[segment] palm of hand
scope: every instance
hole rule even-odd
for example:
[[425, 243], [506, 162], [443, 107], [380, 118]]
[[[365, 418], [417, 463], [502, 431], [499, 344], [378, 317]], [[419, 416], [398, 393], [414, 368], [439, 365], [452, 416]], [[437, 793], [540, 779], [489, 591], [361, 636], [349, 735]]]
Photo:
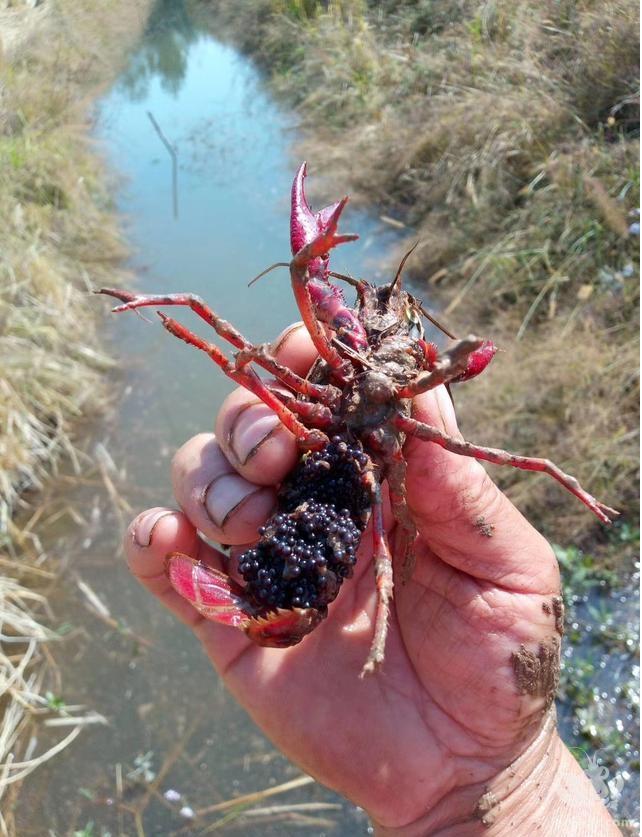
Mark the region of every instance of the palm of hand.
[[[354, 579], [346, 582], [326, 621], [300, 645], [286, 650], [263, 649], [241, 639], [222, 652], [219, 633], [205, 648], [224, 675], [230, 689], [263, 729], [287, 755], [322, 782], [342, 792], [376, 817], [396, 823], [412, 822], [464, 780], [469, 784], [481, 783], [520, 754], [541, 724], [543, 700], [519, 695], [510, 654], [527, 641], [551, 631], [550, 619], [542, 609], [543, 597], [557, 588], [556, 572], [550, 566], [544, 590], [520, 588], [521, 575], [517, 574], [515, 589], [487, 580], [459, 567], [488, 569], [483, 559], [477, 563], [475, 554], [456, 553], [457, 567], [443, 558], [422, 538], [417, 545], [417, 565], [411, 582], [396, 585], [383, 670], [362, 680], [359, 675], [369, 649], [375, 605], [369, 529], [365, 532]], [[492, 485], [474, 462], [465, 467], [481, 493]], [[396, 580], [401, 574], [400, 560], [393, 552]], [[413, 502], [412, 461], [409, 500]]]

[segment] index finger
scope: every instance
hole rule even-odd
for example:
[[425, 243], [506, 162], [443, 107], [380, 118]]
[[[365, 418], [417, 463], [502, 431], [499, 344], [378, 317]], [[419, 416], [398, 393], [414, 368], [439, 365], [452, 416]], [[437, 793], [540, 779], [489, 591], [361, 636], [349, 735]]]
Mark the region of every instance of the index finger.
[[[225, 455], [236, 471], [249, 481], [258, 485], [268, 485], [280, 482], [296, 463], [300, 454], [295, 438], [281, 423], [276, 414], [253, 394], [242, 388], [238, 388], [224, 401], [216, 421], [216, 437]], [[302, 323], [297, 323], [285, 330], [272, 344], [273, 353], [280, 363], [304, 377], [318, 356], [307, 331]]]

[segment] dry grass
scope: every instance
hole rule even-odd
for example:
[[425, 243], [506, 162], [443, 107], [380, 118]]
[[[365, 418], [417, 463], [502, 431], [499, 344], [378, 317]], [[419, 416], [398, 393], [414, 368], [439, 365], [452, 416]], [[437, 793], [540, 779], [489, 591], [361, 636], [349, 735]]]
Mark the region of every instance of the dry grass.
[[[619, 498], [621, 512], [630, 522], [636, 519], [636, 498], [630, 482], [639, 447], [637, 396], [637, 368], [639, 348], [636, 344], [616, 345], [605, 334], [580, 323], [555, 321], [526, 333], [525, 339], [510, 346], [496, 357], [492, 370], [469, 387], [454, 388], [454, 394], [462, 429], [468, 439], [493, 446], [504, 446], [507, 439], [515, 450], [546, 456], [553, 450], [556, 462], [601, 496]], [[543, 517], [548, 533], [565, 543], [584, 535], [591, 523], [557, 484], [544, 475], [526, 474], [507, 468], [493, 468], [493, 473], [527, 517]], [[514, 328], [514, 323], [505, 324], [500, 320], [497, 327], [500, 333]], [[555, 509], [554, 522], [546, 525]], [[577, 351], [568, 351], [570, 346], [578, 347]], [[619, 397], [613, 400], [614, 387]]]
[[[45, 626], [49, 621], [45, 598], [35, 590], [50, 573], [32, 563], [38, 539], [19, 531], [12, 517], [26, 488], [38, 488], [63, 452], [76, 462], [73, 441], [74, 421], [104, 407], [106, 395], [104, 378], [111, 361], [100, 351], [95, 306], [91, 306], [87, 289], [111, 278], [124, 254], [116, 220], [110, 212], [102, 167], [87, 141], [88, 106], [99, 85], [112, 79], [144, 24], [149, 2], [103, 4], [95, 0], [58, 0], [33, 9], [18, 5], [0, 12], [0, 358], [0, 673], [0, 705], [4, 714], [0, 734], [0, 794], [4, 819], [0, 819], [0, 832], [12, 834], [11, 805], [22, 778], [70, 743], [84, 725], [97, 717], [77, 714], [78, 707], [63, 707], [44, 696], [56, 680], [46, 645], [56, 638]], [[47, 725], [68, 727], [61, 736], [46, 736], [38, 718]]]
[[[99, 351], [95, 310], [86, 291], [112, 276], [124, 252], [116, 220], [110, 213], [103, 170], [87, 141], [87, 107], [99, 84], [111, 79], [143, 23], [147, 3], [106, 5], [90, 0], [80, 3], [60, 2], [38, 17], [39, 26], [25, 27], [30, 36], [21, 42], [9, 39], [10, 51], [5, 47], [4, 84], [0, 92], [0, 257], [0, 354], [4, 358], [0, 374], [0, 519], [6, 523], [22, 490], [37, 485], [62, 450], [70, 452], [73, 420], [100, 407], [105, 396], [104, 372], [110, 361]], [[18, 8], [13, 12], [24, 17], [36, 12]]]
[[47, 619], [46, 600], [43, 596], [29, 589], [18, 580], [3, 576], [0, 580], [0, 632], [2, 639], [0, 650], [0, 701], [3, 711], [3, 719], [0, 731], [0, 798], [2, 812], [0, 816], [0, 833], [7, 835], [15, 833], [12, 811], [15, 795], [20, 783], [40, 765], [52, 758], [70, 744], [87, 724], [105, 723], [105, 718], [95, 713], [85, 712], [83, 706], [66, 706], [50, 692], [46, 691], [47, 681], [52, 681], [47, 673], [50, 665], [47, 644], [58, 638], [41, 624]]
[[[301, 150], [316, 176], [327, 172], [323, 198], [345, 191], [412, 227], [420, 243], [409, 266], [415, 277], [427, 281], [431, 303], [447, 309], [446, 321], [461, 331], [477, 330], [490, 335], [509, 352], [490, 369], [487, 381], [471, 383], [458, 397], [470, 436], [529, 453], [544, 453], [582, 474], [597, 494], [634, 515], [637, 495], [638, 456], [637, 452], [638, 238], [628, 231], [639, 203], [638, 80], [638, 5], [632, 0], [565, 2], [433, 0], [348, 0], [327, 4], [289, 0], [241, 0], [233, 9], [216, 1], [197, 5], [215, 7], [218, 30], [223, 19], [230, 35], [269, 70], [274, 88], [296, 104], [307, 132]], [[519, 479], [499, 476], [531, 516], [553, 536], [593, 532], [593, 521], [570, 499], [552, 510], [553, 492], [523, 476]]]

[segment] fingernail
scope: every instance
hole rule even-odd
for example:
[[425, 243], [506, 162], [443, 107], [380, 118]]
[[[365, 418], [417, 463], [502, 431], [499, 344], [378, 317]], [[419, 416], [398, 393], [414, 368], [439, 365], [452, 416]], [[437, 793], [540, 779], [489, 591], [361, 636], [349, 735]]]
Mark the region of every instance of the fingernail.
[[219, 529], [223, 529], [231, 516], [248, 498], [262, 490], [261, 488], [250, 484], [238, 474], [223, 474], [214, 480], [207, 488], [203, 499], [205, 508], [209, 517]]
[[291, 336], [297, 331], [304, 327], [302, 323], [295, 323], [284, 331], [280, 337], [271, 344], [269, 348], [272, 355], [277, 355]]
[[245, 465], [251, 457], [255, 455], [261, 446], [274, 432], [280, 425], [280, 419], [267, 407], [260, 404], [250, 409], [240, 412], [233, 423], [230, 434], [230, 445], [240, 464]]
[[140, 515], [134, 523], [133, 530], [133, 540], [136, 545], [142, 548], [150, 547], [154, 528], [161, 518], [175, 513], [174, 510], [166, 508], [154, 508]]

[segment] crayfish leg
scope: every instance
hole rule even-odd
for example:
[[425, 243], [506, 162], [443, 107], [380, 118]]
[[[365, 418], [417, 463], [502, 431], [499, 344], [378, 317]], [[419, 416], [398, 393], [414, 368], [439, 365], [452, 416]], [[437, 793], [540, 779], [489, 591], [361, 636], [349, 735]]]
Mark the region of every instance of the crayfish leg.
[[402, 572], [402, 580], [404, 584], [410, 581], [414, 570], [415, 562], [415, 543], [417, 535], [417, 530], [407, 504], [406, 493], [406, 477], [407, 465], [400, 445], [396, 443], [392, 451], [385, 458], [387, 469], [386, 475], [392, 512], [399, 526], [400, 541], [398, 545], [400, 553], [403, 557]]
[[568, 474], [548, 459], [523, 456], [498, 449], [479, 446], [466, 441], [457, 439], [432, 426], [399, 414], [392, 420], [395, 427], [410, 436], [434, 443], [451, 452], [500, 465], [509, 465], [523, 470], [547, 473], [557, 481], [589, 508], [603, 523], [608, 524], [620, 515], [618, 511], [603, 504], [583, 489], [576, 478]]
[[393, 591], [393, 574], [392, 559], [384, 527], [381, 489], [373, 474], [373, 483], [372, 487], [373, 503], [372, 513], [373, 519], [373, 535], [374, 551], [373, 555], [375, 570], [377, 599], [374, 631], [369, 653], [360, 675], [362, 677], [375, 672], [383, 662], [390, 614], [390, 602]]
[[295, 437], [301, 446], [310, 449], [319, 449], [329, 442], [327, 436], [318, 429], [308, 429], [298, 419], [294, 413], [284, 405], [251, 368], [245, 366], [238, 369], [215, 344], [210, 343], [194, 333], [177, 321], [159, 312], [163, 325], [170, 333], [207, 354], [222, 370], [228, 377], [255, 394], [259, 398], [277, 415], [281, 422]]
[[[152, 306], [178, 306], [187, 307], [215, 330], [217, 334], [239, 350], [235, 363], [236, 369], [242, 371], [244, 366], [251, 361], [265, 369], [295, 392], [316, 398], [324, 403], [329, 403], [334, 397], [330, 387], [313, 384], [283, 365], [263, 346], [255, 346], [227, 321], [220, 317], [197, 295], [180, 293], [160, 295], [142, 294], [111, 288], [102, 288], [95, 293], [114, 297], [122, 303], [111, 310], [116, 313]], [[173, 333], [188, 342], [193, 342], [185, 337], [191, 333], [185, 329], [184, 334], [177, 334], [175, 329]], [[204, 340], [199, 344], [193, 343], [198, 348], [203, 348]]]

